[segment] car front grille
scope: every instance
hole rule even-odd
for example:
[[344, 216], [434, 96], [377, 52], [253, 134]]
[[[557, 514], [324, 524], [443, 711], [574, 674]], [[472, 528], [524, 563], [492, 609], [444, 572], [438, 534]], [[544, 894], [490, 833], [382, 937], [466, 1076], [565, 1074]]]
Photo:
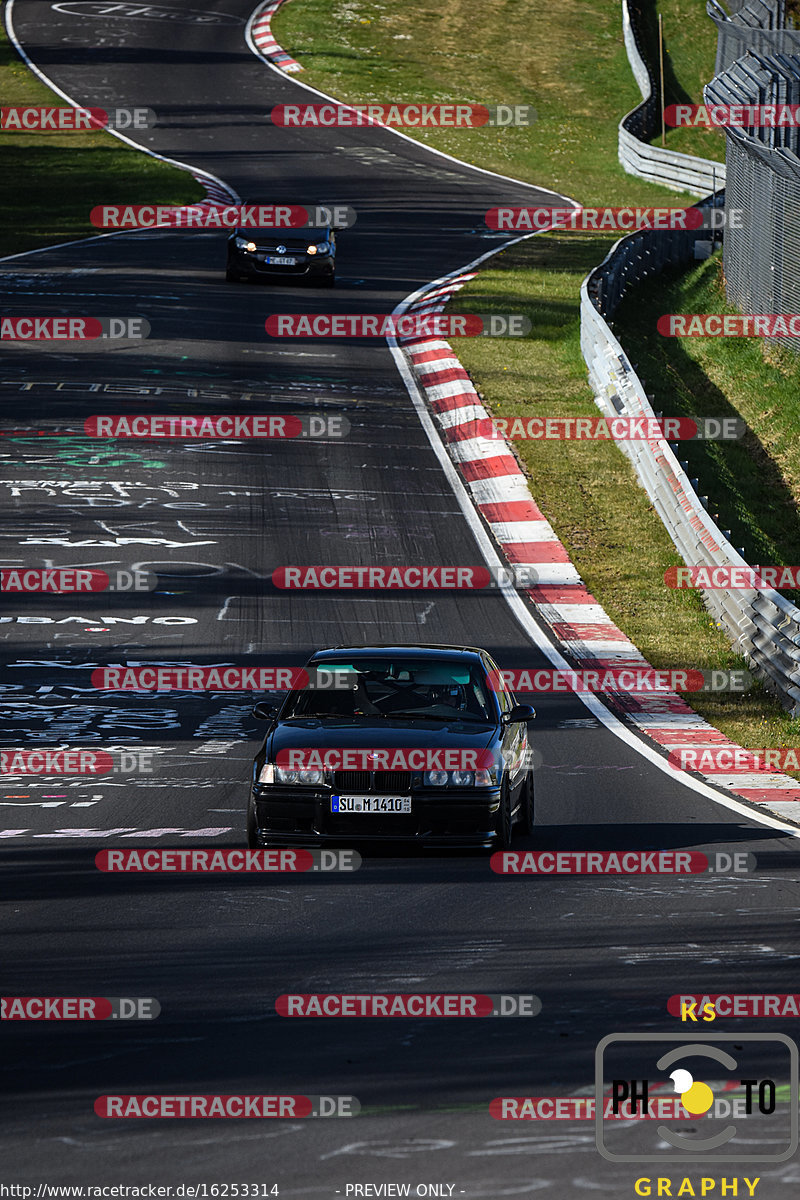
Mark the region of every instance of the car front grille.
[[411, 772], [401, 771], [379, 771], [375, 772], [355, 771], [339, 771], [334, 773], [333, 780], [334, 791], [341, 793], [370, 794], [409, 794], [411, 789]]

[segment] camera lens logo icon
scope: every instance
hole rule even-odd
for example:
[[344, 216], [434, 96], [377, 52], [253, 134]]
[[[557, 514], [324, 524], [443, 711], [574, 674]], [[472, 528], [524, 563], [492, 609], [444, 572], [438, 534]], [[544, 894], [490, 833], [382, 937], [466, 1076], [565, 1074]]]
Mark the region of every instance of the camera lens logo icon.
[[[798, 1050], [795, 1042], [783, 1034], [718, 1033], [699, 1040], [692, 1034], [616, 1033], [602, 1039], [595, 1051], [595, 1114], [597, 1150], [606, 1160], [616, 1162], [768, 1163], [786, 1161], [795, 1155], [800, 1141], [798, 1103]], [[742, 1126], [745, 1119], [759, 1124], [748, 1130]]]
[[714, 1098], [713, 1092], [709, 1086], [702, 1082], [695, 1082], [691, 1073], [685, 1069], [678, 1069], [671, 1073], [670, 1078], [673, 1082], [675, 1092], [680, 1094], [683, 1107], [693, 1116], [700, 1116], [711, 1108]]

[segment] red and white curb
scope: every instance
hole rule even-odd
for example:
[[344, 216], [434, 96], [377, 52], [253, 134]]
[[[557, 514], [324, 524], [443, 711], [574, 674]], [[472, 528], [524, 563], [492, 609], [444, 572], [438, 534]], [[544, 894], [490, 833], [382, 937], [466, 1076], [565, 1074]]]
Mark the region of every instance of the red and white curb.
[[206, 190], [206, 199], [193, 206], [196, 207], [221, 205], [226, 206], [238, 203], [238, 197], [236, 193], [215, 176], [208, 175], [192, 167], [187, 166], [183, 168], [188, 170], [197, 183]]
[[253, 44], [261, 55], [273, 64], [288, 73], [296, 73], [304, 69], [300, 63], [295, 60], [277, 43], [271, 30], [271, 21], [274, 13], [286, 0], [268, 0], [257, 8], [250, 19], [248, 30]]
[[[439, 426], [440, 434], [479, 511], [509, 563], [534, 567], [538, 584], [525, 590], [566, 655], [582, 667], [649, 668], [644, 656], [613, 622], [586, 587], [551, 525], [532, 499], [527, 480], [509, 444], [500, 438], [489, 439], [480, 434], [481, 422], [490, 419], [468, 375], [448, 342], [439, 337], [397, 338]], [[619, 717], [666, 752], [681, 746], [744, 751], [699, 715], [676, 693], [630, 695], [603, 693], [603, 700]], [[783, 773], [756, 768], [751, 772], [730, 774], [692, 772], [698, 778], [781, 818], [800, 823], [800, 783]], [[409, 305], [407, 312], [438, 312], [477, 272], [460, 272], [432, 285]]]

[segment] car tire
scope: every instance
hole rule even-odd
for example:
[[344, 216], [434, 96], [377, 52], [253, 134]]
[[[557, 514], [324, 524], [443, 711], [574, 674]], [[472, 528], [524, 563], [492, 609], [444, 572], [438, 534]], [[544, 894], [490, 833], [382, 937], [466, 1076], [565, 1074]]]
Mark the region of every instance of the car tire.
[[495, 820], [495, 837], [494, 850], [510, 850], [513, 838], [513, 825], [510, 790], [505, 782], [501, 792], [500, 802]]
[[335, 285], [335, 276], [336, 275], [332, 274], [324, 277], [321, 282], [321, 286], [327, 288], [333, 288]]
[[535, 793], [533, 772], [529, 769], [526, 774], [526, 778], [522, 788], [521, 807], [521, 827], [524, 834], [529, 837], [535, 834]]
[[233, 272], [229, 269], [226, 269], [226, 273], [225, 277], [227, 282], [232, 283], [238, 283], [242, 282], [241, 276]]
[[248, 804], [247, 815], [247, 840], [248, 848], [253, 849], [261, 848], [261, 842], [260, 840], [254, 801], [251, 794]]

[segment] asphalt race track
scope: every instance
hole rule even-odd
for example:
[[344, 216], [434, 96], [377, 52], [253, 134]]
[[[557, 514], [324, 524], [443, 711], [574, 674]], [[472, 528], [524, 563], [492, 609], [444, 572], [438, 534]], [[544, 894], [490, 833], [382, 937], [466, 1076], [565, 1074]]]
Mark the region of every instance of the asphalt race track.
[[[792, 992], [797, 980], [798, 844], [792, 835], [706, 798], [614, 736], [573, 696], [537, 697], [537, 849], [722, 849], [756, 853], [758, 871], [741, 877], [507, 878], [492, 874], [483, 854], [368, 853], [356, 874], [257, 876], [103, 875], [93, 858], [102, 847], [242, 847], [250, 763], [260, 737], [248, 693], [150, 694], [96, 690], [92, 670], [120, 663], [301, 665], [315, 647], [367, 640], [484, 645], [503, 667], [547, 665], [499, 593], [292, 593], [272, 586], [270, 573], [281, 564], [480, 564], [480, 550], [383, 341], [268, 339], [263, 322], [272, 312], [390, 312], [412, 291], [494, 247], [482, 214], [497, 203], [554, 203], [553, 194], [474, 171], [378, 129], [289, 130], [266, 123], [271, 105], [299, 98], [296, 84], [256, 59], [243, 42], [251, 0], [218, 0], [219, 24], [198, 24], [179, 0], [167, 6], [180, 20], [147, 20], [125, 7], [15, 0], [14, 29], [31, 60], [66, 94], [85, 105], [148, 105], [160, 118], [140, 144], [218, 176], [244, 200], [349, 204], [359, 219], [340, 239], [336, 290], [236, 287], [224, 283], [224, 233], [146, 231], [90, 240], [0, 262], [4, 310], [19, 315], [146, 317], [152, 328], [147, 342], [4, 344], [0, 373], [1, 565], [156, 571], [158, 588], [145, 593], [4, 597], [0, 613], [2, 729], [6, 746], [116, 746], [151, 756], [152, 773], [0, 785], [4, 996], [157, 997], [158, 1021], [4, 1024], [0, 1071], [5, 1087], [0, 1179], [19, 1184], [277, 1184], [283, 1197], [332, 1197], [362, 1183], [438, 1184], [455, 1197], [630, 1195], [639, 1175], [760, 1175], [758, 1198], [787, 1197], [800, 1178], [795, 1162], [736, 1169], [609, 1163], [596, 1152], [592, 1121], [501, 1123], [488, 1114], [492, 1097], [590, 1094], [596, 1043], [611, 1031], [686, 1032], [665, 1008], [671, 993]], [[533, 1020], [290, 1020], [275, 1014], [278, 994], [319, 992], [535, 992], [544, 1008]], [[364, 1111], [354, 1120], [101, 1120], [92, 1109], [97, 1096], [118, 1093], [356, 1095]], [[89, 416], [132, 413], [345, 415], [351, 436], [265, 441], [96, 441], [81, 433]], [[640, 1124], [622, 1121], [611, 1137], [619, 1153], [633, 1153], [647, 1140]], [[774, 1152], [757, 1121], [748, 1139]], [[759, 1022], [732, 1021], [726, 1030], [759, 1032]], [[760, 1024], [793, 1037], [791, 1020]]]

